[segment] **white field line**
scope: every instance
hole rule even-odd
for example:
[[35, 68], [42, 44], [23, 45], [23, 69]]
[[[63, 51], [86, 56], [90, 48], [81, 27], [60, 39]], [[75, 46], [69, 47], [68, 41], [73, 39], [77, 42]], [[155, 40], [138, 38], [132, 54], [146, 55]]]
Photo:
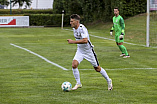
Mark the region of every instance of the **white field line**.
[[[102, 39], [116, 41], [113, 39], [103, 37], [97, 36], [90, 34], [90, 36]], [[133, 44], [135, 43], [124, 42], [124, 43], [132, 45], [143, 46], [145, 47], [145, 45]], [[72, 31], [73, 30], [67, 29], [63, 29], [66, 30]]]
[[[58, 67], [64, 70], [69, 70], [65, 68], [53, 62], [52, 62], [44, 57], [38, 54], [27, 49], [11, 43], [9, 44], [11, 45], [18, 48], [22, 49], [36, 56], [37, 56], [42, 59], [49, 63]], [[143, 70], [152, 70], [150, 69], [156, 70], [157, 68], [119, 68], [115, 69], [104, 69], [107, 70], [128, 70], [132, 69], [131, 70], [135, 69], [138, 70], [136, 69]], [[81, 70], [95, 70], [93, 69], [78, 69]], [[71, 70], [71, 69], [70, 68], [70, 70]]]
[[[52, 62], [49, 60], [38, 54], [27, 49], [11, 43], [9, 44], [11, 45], [18, 48], [22, 49], [34, 55], [35, 55], [49, 63], [58, 67], [64, 70], [69, 70], [65, 68], [53, 62]], [[120, 68], [116, 69], [104, 69], [107, 70], [123, 70], [136, 69], [141, 69], [148, 70], [153, 69], [157, 69], [157, 68]], [[103, 37], [92, 35], [90, 33], [90, 37], [91, 36], [98, 38], [109, 40], [116, 41], [113, 39], [111, 39]], [[140, 45], [126, 42], [123, 42], [127, 44], [142, 46], [146, 46], [144, 45]], [[93, 69], [78, 69], [81, 70], [95, 70]], [[63, 29], [66, 30], [73, 31], [71, 29]]]
[[[55, 44], [53, 43], [13, 43], [16, 44]], [[66, 44], [64, 43], [56, 43], [59, 44]]]
[[22, 49], [34, 55], [39, 57], [40, 58], [53, 65], [55, 65], [55, 66], [60, 68], [64, 70], [69, 70], [65, 68], [53, 62], [52, 62], [44, 57], [38, 54], [27, 49], [14, 44], [10, 43], [10, 45], [11, 45], [18, 48]]
[[[119, 68], [115, 69], [104, 69], [107, 70], [134, 70], [132, 69], [139, 70], [156, 70], [157, 68]], [[93, 69], [78, 69], [81, 70], [95, 70]]]
[[[102, 39], [110, 40], [115, 41], [114, 39], [111, 39], [103, 37], [92, 35], [90, 33], [90, 36]], [[124, 42], [124, 43], [132, 45], [144, 46], [145, 48], [145, 45], [133, 44], [135, 43]]]

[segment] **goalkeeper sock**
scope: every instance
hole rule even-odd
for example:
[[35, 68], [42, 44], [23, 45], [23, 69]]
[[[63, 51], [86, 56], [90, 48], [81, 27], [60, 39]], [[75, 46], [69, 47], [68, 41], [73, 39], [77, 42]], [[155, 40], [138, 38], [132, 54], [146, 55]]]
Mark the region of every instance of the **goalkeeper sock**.
[[119, 44], [118, 46], [119, 48], [122, 53], [123, 55], [124, 53], [121, 47], [120, 46]]
[[81, 84], [80, 80], [80, 76], [78, 68], [74, 69], [72, 67], [73, 73], [73, 74], [77, 83], [77, 84]]
[[122, 45], [120, 45], [118, 46], [122, 49], [122, 53], [124, 53], [127, 57], [128, 55], [128, 53], [126, 47]]
[[108, 82], [111, 80], [104, 69], [101, 67], [101, 71], [100, 72], [101, 74], [106, 80]]

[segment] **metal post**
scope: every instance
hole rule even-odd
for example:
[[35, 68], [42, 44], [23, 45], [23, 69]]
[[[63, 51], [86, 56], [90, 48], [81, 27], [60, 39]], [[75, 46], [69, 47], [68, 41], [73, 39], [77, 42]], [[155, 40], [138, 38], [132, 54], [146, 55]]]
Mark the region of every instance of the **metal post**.
[[149, 22], [150, 18], [149, 20], [150, 16], [150, 5], [149, 4], [150, 0], [147, 0], [147, 21], [146, 34], [146, 47], [149, 47]]
[[36, 0], [36, 9], [38, 9], [38, 0]]
[[63, 25], [64, 17], [64, 10], [62, 10], [62, 20], [61, 29], [63, 29]]
[[10, 1], [10, 14], [12, 14], [12, 9], [11, 4], [11, 0]]

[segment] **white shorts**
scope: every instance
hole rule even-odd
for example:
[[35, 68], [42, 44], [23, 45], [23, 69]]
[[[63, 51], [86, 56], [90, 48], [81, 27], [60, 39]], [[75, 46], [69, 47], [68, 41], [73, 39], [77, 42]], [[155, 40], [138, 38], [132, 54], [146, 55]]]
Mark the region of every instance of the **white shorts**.
[[82, 53], [81, 51], [77, 50], [77, 51], [73, 59], [73, 60], [77, 60], [79, 63], [80, 64], [83, 59], [85, 59], [90, 62], [93, 66], [94, 67], [98, 67], [99, 66], [99, 62], [98, 61], [95, 53], [93, 49], [92, 50]]

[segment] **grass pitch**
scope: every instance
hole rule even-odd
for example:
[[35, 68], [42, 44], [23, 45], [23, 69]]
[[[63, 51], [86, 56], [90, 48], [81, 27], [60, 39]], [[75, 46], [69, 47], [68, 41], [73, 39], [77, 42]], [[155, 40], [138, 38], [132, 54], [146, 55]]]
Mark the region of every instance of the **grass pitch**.
[[[106, 80], [102, 77], [100, 73], [95, 72], [93, 68], [90, 63], [85, 60], [79, 65], [81, 81], [84, 87], [75, 91], [65, 92], [61, 91], [61, 84], [65, 81], [70, 81], [74, 87], [75, 81], [71, 68], [71, 64], [76, 50], [76, 45], [67, 43], [66, 39], [74, 39], [72, 31], [66, 30], [62, 30], [59, 28], [0, 28], [0, 44], [1, 42], [0, 54], [0, 104], [66, 104], [114, 104], [121, 103], [142, 104], [146, 103], [153, 104], [157, 103], [157, 63], [157, 48], [148, 48], [140, 45], [145, 45], [144, 40], [139, 42], [140, 41], [135, 40], [141, 37], [133, 33], [132, 35], [128, 28], [127, 30], [128, 36], [125, 36], [126, 42], [137, 44], [136, 45], [130, 44], [124, 44], [128, 50], [131, 57], [126, 59], [119, 57], [120, 52], [114, 41], [106, 39], [93, 37], [93, 36], [90, 37], [93, 44], [101, 67], [107, 70], [108, 75], [112, 78], [114, 88], [111, 92], [107, 90], [107, 84]], [[110, 39], [114, 39], [114, 37], [110, 37], [109, 34], [110, 27], [113, 24], [104, 24], [100, 26], [96, 25], [94, 29], [91, 25], [89, 28], [89, 33], [94, 36], [105, 37]], [[27, 49], [38, 54], [51, 61], [69, 70], [63, 70], [56, 66], [49, 63], [33, 54], [30, 53], [22, 49], [10, 45], [10, 43], [14, 44]], [[129, 23], [126, 19], [126, 23], [129, 27]], [[136, 39], [131, 39], [130, 37], [135, 37], [136, 35]]]

